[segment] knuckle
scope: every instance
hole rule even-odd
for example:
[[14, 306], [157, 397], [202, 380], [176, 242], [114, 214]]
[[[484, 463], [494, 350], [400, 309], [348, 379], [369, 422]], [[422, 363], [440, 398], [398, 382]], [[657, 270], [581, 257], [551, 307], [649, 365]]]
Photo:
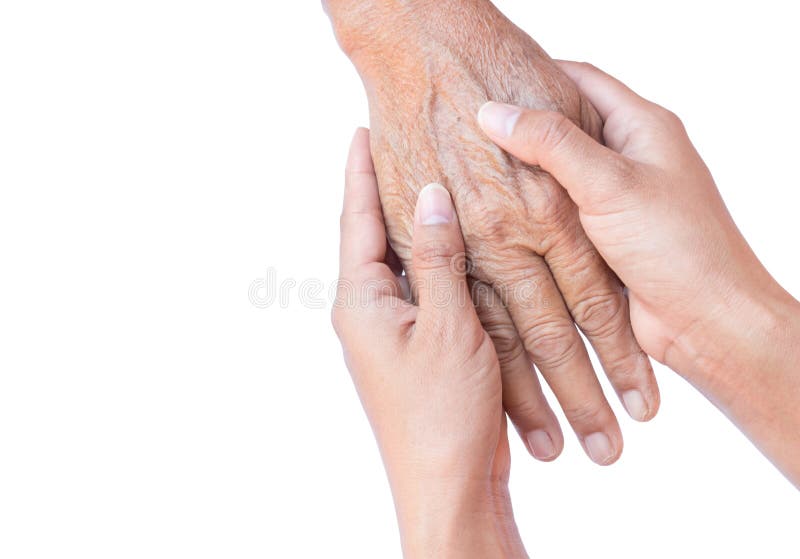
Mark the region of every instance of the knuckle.
[[[506, 302], [509, 308], [516, 307], [527, 312], [535, 312], [537, 308], [544, 313], [549, 312], [549, 306], [551, 299], [542, 295], [542, 285], [547, 282], [550, 271], [545, 268], [545, 263], [541, 257], [529, 254], [517, 254], [512, 262], [499, 262], [492, 265], [491, 270], [493, 274], [493, 287], [501, 301]], [[519, 329], [521, 339], [525, 342], [525, 337], [521, 335], [526, 327]], [[526, 329], [536, 329], [536, 325], [529, 325]]]
[[598, 69], [595, 65], [589, 62], [583, 61], [579, 61], [575, 63], [583, 70], [588, 71], [597, 71]]
[[531, 213], [538, 222], [553, 223], [560, 223], [571, 220], [576, 214], [577, 209], [567, 193], [550, 174], [531, 168], [524, 174], [525, 183], [529, 183], [535, 187], [530, 190], [536, 193], [527, 200], [531, 208]]
[[524, 354], [524, 348], [520, 339], [512, 324], [505, 322], [495, 322], [483, 323], [483, 327], [490, 337], [494, 345], [501, 367], [506, 368], [517, 360], [520, 356]]
[[556, 184], [555, 188], [542, 189], [536, 200], [531, 204], [533, 212], [539, 223], [534, 249], [539, 255], [549, 256], [550, 251], [556, 246], [565, 241], [580, 237], [583, 230], [579, 219], [577, 207], [562, 188]]
[[619, 294], [611, 293], [600, 293], [583, 298], [573, 306], [572, 315], [576, 322], [586, 335], [592, 337], [608, 337], [617, 333], [625, 323], [622, 316], [623, 305]]
[[639, 115], [637, 121], [639, 125], [646, 129], [651, 129], [655, 131], [659, 129], [665, 129], [670, 132], [685, 132], [685, 128], [683, 123], [679, 116], [670, 110], [658, 104], [646, 101], [639, 111]]
[[615, 154], [604, 161], [602, 169], [592, 181], [591, 185], [598, 200], [601, 200], [606, 207], [627, 208], [638, 202], [639, 198], [636, 193], [646, 189], [647, 182], [644, 177], [642, 169], [633, 161], [623, 156]]
[[678, 127], [683, 128], [683, 123], [679, 116], [670, 110], [660, 106], [656, 104], [656, 115], [666, 124], [672, 127]]
[[472, 299], [475, 303], [478, 317], [484, 330], [489, 336], [493, 343], [502, 369], [504, 370], [510, 367], [520, 356], [524, 355], [524, 348], [514, 325], [505, 307], [496, 292], [489, 286], [477, 281], [472, 287]]
[[533, 398], [525, 397], [521, 397], [514, 395], [509, 395], [504, 392], [503, 406], [511, 418], [516, 422], [527, 424], [543, 425], [547, 423], [547, 409], [543, 403]]
[[418, 271], [447, 269], [453, 266], [457, 265], [456, 261], [460, 260], [464, 254], [463, 249], [454, 241], [446, 239], [437, 239], [417, 244], [413, 248], [413, 253], [415, 261], [415, 267]]
[[483, 363], [486, 370], [500, 365], [495, 350], [493, 341], [487, 333], [479, 328], [473, 328], [468, 330], [465, 342], [466, 354], [473, 356], [468, 362]]
[[647, 358], [639, 351], [632, 352], [622, 352], [612, 356], [599, 356], [602, 362], [609, 378], [616, 390], [625, 390], [639, 387], [642, 383], [642, 379], [639, 372], [641, 367], [642, 358]]
[[421, 324], [424, 329], [422, 338], [429, 354], [433, 355], [444, 356], [448, 350], [446, 348], [454, 346], [459, 347], [459, 354], [448, 358], [455, 359], [458, 364], [465, 365], [476, 365], [479, 370], [487, 370], [498, 364], [497, 357], [490, 337], [481, 327], [469, 328], [462, 328], [460, 324], [455, 324], [451, 321], [435, 321]]
[[[501, 250], [518, 248], [522, 244], [520, 232], [521, 224], [529, 222], [529, 216], [525, 208], [506, 204], [496, 199], [491, 200], [485, 199], [476, 200], [472, 208], [466, 209], [463, 221], [465, 243], [470, 248], [470, 252], [483, 251], [494, 253]], [[502, 192], [501, 186], [489, 183], [487, 191]]]
[[564, 115], [559, 113], [551, 112], [539, 120], [537, 126], [533, 128], [534, 142], [539, 145], [550, 151], [555, 151], [569, 139], [572, 133], [574, 126], [570, 120]]
[[596, 427], [605, 424], [607, 419], [607, 410], [603, 405], [595, 401], [592, 401], [563, 407], [564, 414], [572, 425], [588, 426], [592, 426], [590, 429], [594, 431]]
[[580, 340], [572, 325], [559, 321], [552, 321], [535, 325], [526, 329], [521, 333], [521, 337], [532, 359], [540, 368], [555, 369], [560, 367], [568, 362], [576, 356], [580, 349]]

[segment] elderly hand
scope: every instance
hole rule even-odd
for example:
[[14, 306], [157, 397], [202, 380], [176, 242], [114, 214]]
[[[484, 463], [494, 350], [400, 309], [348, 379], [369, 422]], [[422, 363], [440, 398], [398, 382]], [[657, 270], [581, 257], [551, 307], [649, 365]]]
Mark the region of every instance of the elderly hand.
[[437, 184], [426, 187], [420, 194], [414, 225], [411, 262], [418, 281], [418, 305], [409, 304], [403, 295], [403, 286], [391, 268], [376, 180], [370, 159], [368, 133], [362, 129], [355, 136], [349, 160], [341, 229], [340, 283], [332, 320], [343, 345], [346, 362], [378, 441], [395, 500], [406, 557], [464, 557], [525, 556], [513, 519], [507, 487], [510, 466], [499, 362], [490, 338], [481, 325], [472, 302], [463, 266], [464, 248], [456, 214], [447, 191]]
[[370, 103], [373, 154], [390, 244], [404, 264], [410, 264], [414, 207], [420, 186], [437, 181], [450, 190], [463, 231], [472, 278], [495, 290], [488, 298], [504, 304], [479, 305], [479, 316], [495, 343], [502, 368], [504, 406], [532, 454], [543, 461], [555, 458], [563, 448], [563, 436], [531, 366], [532, 360], [549, 384], [588, 455], [599, 464], [610, 464], [619, 457], [623, 443], [618, 423], [604, 395], [575, 324], [587, 335], [614, 387], [632, 417], [638, 420], [652, 419], [659, 405], [658, 389], [649, 362], [634, 338], [622, 285], [600, 257], [579, 224], [577, 208], [551, 176], [505, 155], [479, 130], [473, 115], [486, 100], [495, 99], [563, 113], [592, 136], [599, 137], [601, 122], [595, 110], [537, 44], [486, 1], [327, 0], [339, 41], [363, 77]]

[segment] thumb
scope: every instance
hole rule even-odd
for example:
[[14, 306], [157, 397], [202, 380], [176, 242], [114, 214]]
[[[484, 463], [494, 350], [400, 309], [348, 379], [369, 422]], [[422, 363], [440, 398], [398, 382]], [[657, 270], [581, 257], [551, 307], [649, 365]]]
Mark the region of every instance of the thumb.
[[412, 265], [415, 278], [411, 290], [416, 292], [418, 305], [423, 312], [459, 319], [469, 312], [475, 313], [469, 294], [466, 278], [466, 262], [463, 238], [450, 194], [444, 187], [438, 184], [429, 184], [420, 192], [416, 207], [412, 251]]
[[561, 113], [530, 110], [511, 105], [489, 102], [480, 109], [478, 119], [481, 128], [498, 145], [522, 161], [531, 165], [537, 165], [552, 175], [568, 192], [570, 196], [583, 212], [592, 213], [610, 210], [609, 203], [630, 191], [635, 163], [595, 141]]

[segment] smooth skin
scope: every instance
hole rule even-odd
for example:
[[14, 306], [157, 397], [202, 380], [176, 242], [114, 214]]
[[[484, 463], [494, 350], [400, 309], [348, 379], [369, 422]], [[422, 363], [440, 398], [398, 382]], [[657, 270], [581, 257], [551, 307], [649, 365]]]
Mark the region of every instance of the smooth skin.
[[[639, 344], [648, 354], [686, 378], [733, 421], [797, 488], [800, 482], [800, 305], [765, 270], [733, 223], [710, 174], [675, 115], [643, 99], [615, 79], [587, 64], [564, 62], [560, 65], [598, 110], [604, 121], [604, 147], [561, 115], [489, 102], [477, 116], [484, 133], [510, 154], [553, 175], [579, 207], [581, 224], [599, 252], [628, 289], [632, 324]], [[342, 221], [341, 288], [333, 316], [349, 368], [379, 444], [395, 500], [406, 557], [526, 557], [514, 522], [507, 485], [510, 463], [502, 401], [502, 385], [496, 353], [469, 300], [467, 281], [457, 263], [464, 246], [449, 196], [437, 185], [424, 188], [419, 197], [413, 236], [413, 266], [422, 286], [417, 306], [405, 300], [402, 282], [392, 269], [366, 131], [357, 132], [351, 152]]]
[[415, 212], [412, 255], [418, 294], [416, 306], [406, 299], [407, 289], [391, 266], [396, 258], [387, 249], [385, 228], [369, 146], [369, 133], [361, 128], [354, 137], [347, 168], [344, 206], [341, 219], [340, 280], [333, 316], [334, 327], [341, 340], [347, 365], [378, 441], [395, 501], [406, 557], [493, 556], [502, 550], [502, 557], [525, 555], [515, 526], [508, 493], [510, 456], [502, 394], [500, 364], [491, 338], [483, 328], [473, 305], [463, 265], [464, 241], [448, 191], [436, 183], [422, 189]]
[[604, 118], [604, 147], [560, 115], [491, 103], [483, 107], [478, 117], [483, 129], [499, 146], [528, 164], [541, 166], [559, 181], [579, 207], [581, 223], [599, 252], [628, 288], [633, 331], [645, 352], [687, 379], [726, 414], [793, 483], [800, 488], [800, 304], [775, 281], [754, 254], [728, 212], [711, 175], [675, 115], [635, 94], [622, 83], [588, 64], [565, 62], [560, 64]]

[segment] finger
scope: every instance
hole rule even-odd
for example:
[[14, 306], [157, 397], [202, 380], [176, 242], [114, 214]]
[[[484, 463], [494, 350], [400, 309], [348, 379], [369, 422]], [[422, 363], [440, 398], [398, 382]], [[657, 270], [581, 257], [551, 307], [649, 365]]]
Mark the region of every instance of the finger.
[[479, 112], [478, 119], [482, 128], [499, 146], [526, 163], [539, 166], [554, 176], [584, 213], [590, 214], [617, 211], [630, 195], [631, 183], [635, 184], [636, 168], [633, 162], [597, 142], [587, 135], [565, 116], [559, 113], [525, 110], [514, 106], [490, 102], [484, 105]]
[[500, 277], [505, 279], [504, 299], [527, 353], [550, 386], [572, 427], [590, 458], [600, 465], [610, 464], [617, 460], [622, 450], [622, 437], [617, 420], [606, 399], [592, 366], [586, 349], [565, 306], [561, 295], [544, 261], [537, 256], [532, 255], [526, 266], [500, 272]]
[[553, 411], [545, 398], [537, 375], [530, 361], [515, 327], [499, 296], [489, 285], [474, 280], [470, 289], [480, 322], [493, 341], [501, 368], [501, 372], [504, 408], [527, 447], [531, 455], [542, 461], [553, 461], [562, 451], [564, 442], [563, 434]]
[[630, 416], [637, 421], [647, 421], [655, 417], [660, 401], [657, 383], [649, 360], [636, 341], [631, 325], [627, 298], [624, 294], [622, 285], [581, 229], [575, 228], [556, 243], [546, 252], [545, 258], [572, 317], [594, 348], [606, 374]]
[[[558, 61], [559, 65], [576, 84], [584, 97], [588, 99], [597, 109], [604, 121], [603, 138], [608, 147], [634, 160], [659, 165], [671, 163], [686, 144], [686, 131], [678, 117], [666, 109], [638, 95], [623, 83], [590, 64], [566, 61]], [[670, 148], [667, 153], [662, 153], [665, 148]], [[662, 149], [653, 149], [657, 145]]]
[[[340, 276], [337, 286], [337, 293], [331, 316], [335, 330], [343, 340], [350, 333], [379, 317], [376, 313], [364, 313], [367, 309], [379, 308], [389, 310], [397, 309], [397, 305], [379, 305], [375, 303], [394, 299], [402, 295], [398, 279], [385, 262], [387, 246], [382, 212], [379, 199], [376, 180], [369, 149], [369, 132], [359, 128], [353, 139], [346, 169], [344, 201], [341, 219]], [[394, 316], [390, 313], [382, 313], [381, 321], [388, 324]]]
[[615, 111], [626, 108], [645, 108], [651, 103], [641, 97], [620, 81], [592, 65], [587, 63], [568, 61], [556, 61], [559, 66], [575, 83], [580, 91], [591, 103], [597, 110], [603, 120], [607, 121]]
[[466, 265], [464, 243], [456, 214], [449, 192], [440, 184], [429, 184], [420, 192], [416, 208], [412, 249], [412, 266], [414, 274], [412, 289], [417, 295], [417, 301], [421, 311], [431, 315], [448, 317], [456, 319], [475, 315], [474, 308], [469, 296], [466, 278]]
[[377, 180], [371, 158], [369, 143], [369, 131], [365, 129], [357, 129], [351, 145], [346, 170], [344, 202], [341, 218], [340, 275], [344, 278], [362, 278], [366, 276], [390, 280], [395, 283], [395, 275], [385, 263], [387, 255], [387, 243], [384, 220], [378, 192]]
[[365, 265], [384, 261], [386, 256], [386, 245], [385, 226], [378, 192], [377, 181], [369, 149], [369, 132], [364, 129], [358, 129], [353, 137], [346, 167], [344, 202], [341, 219], [341, 240], [340, 263], [343, 275], [347, 271], [352, 272]]

